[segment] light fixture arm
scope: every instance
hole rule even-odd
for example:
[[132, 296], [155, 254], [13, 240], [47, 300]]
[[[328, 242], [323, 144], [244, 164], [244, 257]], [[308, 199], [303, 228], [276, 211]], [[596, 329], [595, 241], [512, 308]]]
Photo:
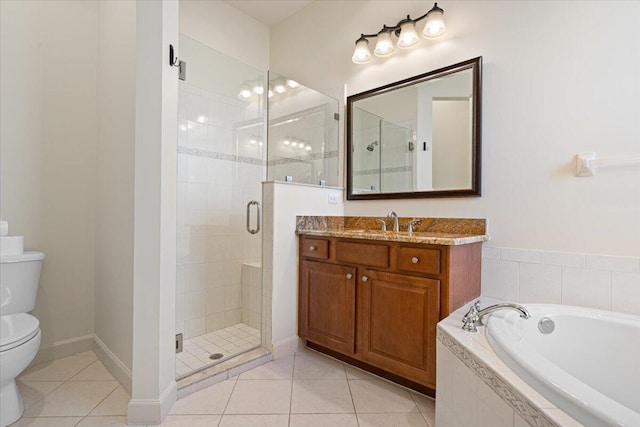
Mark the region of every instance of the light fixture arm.
[[437, 3], [435, 3], [433, 8], [427, 12], [416, 19], [412, 19], [409, 14], [405, 19], [400, 20], [396, 25], [392, 26], [383, 25], [383, 27], [378, 33], [368, 34], [361, 33], [360, 38], [356, 42], [364, 39], [368, 39], [377, 37], [380, 32], [385, 31], [392, 31], [397, 37], [400, 31], [402, 23], [411, 22], [416, 23], [424, 19], [434, 10], [438, 9], [443, 12], [443, 10], [437, 6]]

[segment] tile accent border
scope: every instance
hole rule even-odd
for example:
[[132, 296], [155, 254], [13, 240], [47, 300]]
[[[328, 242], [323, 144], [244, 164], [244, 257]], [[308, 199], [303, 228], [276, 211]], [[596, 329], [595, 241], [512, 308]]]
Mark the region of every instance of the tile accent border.
[[354, 176], [370, 175], [382, 173], [408, 172], [414, 171], [412, 166], [399, 166], [397, 167], [393, 167], [378, 169], [371, 169], [356, 171], [352, 172]]
[[317, 153], [309, 154], [301, 156], [288, 157], [271, 160], [270, 159], [267, 163], [268, 166], [275, 166], [293, 163], [305, 162], [307, 161], [320, 160], [334, 158], [338, 158], [338, 151], [327, 151], [323, 153]]
[[300, 156], [282, 158], [266, 161], [260, 158], [245, 156], [241, 156], [217, 152], [180, 146], [177, 149], [178, 154], [184, 154], [194, 156], [221, 160], [225, 160], [239, 163], [243, 163], [261, 166], [274, 166], [319, 160], [334, 158], [338, 158], [338, 151], [329, 151], [322, 153], [316, 153]]
[[519, 415], [530, 425], [536, 427], [562, 427], [533, 405], [527, 398], [509, 383], [499, 376], [499, 374], [478, 359], [453, 337], [438, 326], [437, 335], [437, 339], [490, 388], [497, 394]]
[[178, 146], [177, 151], [180, 154], [192, 155], [193, 156], [210, 158], [214, 159], [232, 161], [234, 162], [251, 164], [260, 166], [264, 166], [268, 163], [262, 159], [245, 156], [240, 156], [223, 153], [191, 148], [184, 147], [182, 146]]

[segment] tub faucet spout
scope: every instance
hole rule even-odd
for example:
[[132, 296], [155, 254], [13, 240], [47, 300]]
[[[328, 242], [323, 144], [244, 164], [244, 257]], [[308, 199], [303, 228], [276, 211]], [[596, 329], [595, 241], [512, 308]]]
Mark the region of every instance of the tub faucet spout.
[[477, 301], [469, 310], [462, 320], [463, 321], [463, 325], [462, 329], [469, 332], [477, 332], [477, 326], [483, 326], [483, 317], [495, 311], [503, 309], [510, 309], [515, 310], [520, 313], [520, 317], [524, 319], [529, 319], [530, 315], [527, 309], [519, 304], [511, 303], [501, 303], [490, 306], [479, 311], [480, 301]]

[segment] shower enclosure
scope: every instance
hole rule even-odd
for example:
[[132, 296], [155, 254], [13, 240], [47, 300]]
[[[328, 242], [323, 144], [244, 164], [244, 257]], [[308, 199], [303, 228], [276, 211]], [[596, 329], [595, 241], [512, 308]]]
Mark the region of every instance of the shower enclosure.
[[279, 74], [269, 71], [269, 89], [268, 112], [269, 120], [268, 135], [269, 139], [267, 177], [268, 181], [287, 181], [306, 184], [334, 186], [340, 185], [338, 181], [338, 100], [304, 86]]
[[181, 378], [261, 345], [262, 313], [261, 236], [258, 214], [261, 207], [261, 184], [266, 175], [266, 108], [265, 73], [224, 55], [197, 41], [180, 35], [180, 58], [187, 63], [186, 79], [179, 82], [178, 133], [177, 245], [176, 333], [183, 336], [183, 351], [176, 355], [176, 377]]
[[176, 354], [176, 377], [180, 379], [262, 345], [262, 333], [270, 322], [263, 318], [262, 248], [261, 213], [263, 180], [274, 180], [317, 185], [338, 185], [338, 101], [275, 73], [260, 71], [226, 56], [195, 40], [180, 35], [180, 59], [186, 62], [186, 79], [179, 82], [178, 135], [177, 244], [176, 333], [183, 337], [182, 351]]
[[416, 133], [411, 127], [410, 123], [403, 124], [391, 123], [368, 111], [354, 107], [353, 122], [353, 139], [352, 150], [358, 151], [358, 155], [353, 156], [353, 191], [361, 193], [396, 192], [414, 188], [414, 169], [416, 138]]

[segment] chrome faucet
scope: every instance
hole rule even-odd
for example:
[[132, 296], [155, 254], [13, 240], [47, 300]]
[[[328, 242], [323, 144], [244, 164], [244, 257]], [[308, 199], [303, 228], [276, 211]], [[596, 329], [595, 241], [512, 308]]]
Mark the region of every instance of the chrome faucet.
[[397, 232], [400, 231], [399, 228], [399, 219], [397, 213], [394, 211], [392, 211], [388, 213], [387, 217], [391, 219], [393, 219], [393, 231]]
[[495, 311], [503, 309], [510, 309], [518, 311], [520, 313], [520, 317], [524, 319], [529, 319], [530, 315], [527, 309], [519, 304], [511, 303], [501, 303], [490, 306], [479, 311], [480, 303], [478, 299], [465, 315], [462, 320], [463, 324], [462, 329], [469, 332], [477, 332], [477, 326], [483, 326], [484, 324], [482, 318], [487, 315]]

